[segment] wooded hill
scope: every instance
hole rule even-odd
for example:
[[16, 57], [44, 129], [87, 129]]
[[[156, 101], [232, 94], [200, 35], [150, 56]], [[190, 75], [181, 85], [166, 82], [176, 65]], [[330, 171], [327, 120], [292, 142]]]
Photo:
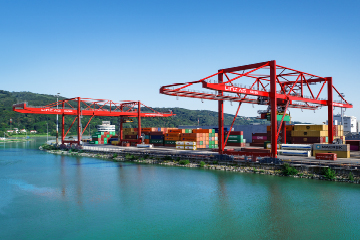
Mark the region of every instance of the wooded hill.
[[[47, 133], [47, 126], [47, 122], [50, 135], [55, 135], [56, 125], [56, 115], [23, 114], [12, 111], [13, 104], [26, 102], [31, 106], [42, 106], [56, 102], [56, 97], [53, 95], [40, 94], [28, 92], [11, 92], [0, 90], [0, 136], [3, 136], [3, 132], [10, 129], [10, 119], [12, 119], [11, 128], [26, 129], [27, 131], [36, 130], [40, 133]], [[177, 127], [180, 125], [190, 125], [197, 126], [199, 121], [199, 125], [217, 125], [218, 119], [218, 113], [213, 111], [203, 110], [190, 110], [182, 108], [154, 108], [154, 110], [161, 112], [167, 112], [171, 109], [177, 116], [166, 118], [142, 118], [142, 127]], [[94, 117], [91, 122], [91, 132], [95, 131], [95, 125], [101, 124], [101, 121], [111, 121], [112, 124], [118, 125], [118, 118], [110, 117]], [[267, 124], [270, 122], [253, 118], [238, 116], [234, 124], [244, 124], [263, 123]], [[230, 125], [235, 115], [228, 114], [224, 114], [224, 121], [225, 125]], [[68, 128], [75, 117], [72, 116], [67, 116], [65, 124]], [[123, 125], [126, 127], [137, 127], [137, 120], [135, 118], [133, 123], [127, 123]], [[90, 118], [87, 116], [83, 116], [83, 125], [85, 125]], [[70, 130], [70, 134], [75, 134], [75, 128]], [[59, 127], [61, 122], [61, 118], [59, 115]], [[87, 130], [85, 134], [89, 134]], [[60, 99], [64, 99], [62, 96]]]

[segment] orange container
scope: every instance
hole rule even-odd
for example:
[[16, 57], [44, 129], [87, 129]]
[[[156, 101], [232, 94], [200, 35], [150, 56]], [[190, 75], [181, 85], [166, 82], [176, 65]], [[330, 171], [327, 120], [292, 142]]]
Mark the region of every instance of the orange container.
[[181, 137], [200, 137], [200, 134], [198, 133], [183, 133], [182, 132]]
[[181, 137], [179, 136], [175, 137], [165, 137], [165, 140], [172, 141], [176, 141], [181, 140]]
[[197, 141], [197, 138], [195, 137], [183, 137], [179, 140], [186, 141]]
[[150, 142], [150, 139], [144, 139], [144, 143], [147, 144], [151, 143]]
[[144, 132], [150, 132], [154, 131], [154, 128], [142, 128], [140, 129]]
[[167, 132], [171, 133], [185, 133], [185, 129], [172, 129]]
[[168, 133], [164, 135], [166, 136], [164, 137], [178, 137], [179, 138], [180, 137], [180, 133]]

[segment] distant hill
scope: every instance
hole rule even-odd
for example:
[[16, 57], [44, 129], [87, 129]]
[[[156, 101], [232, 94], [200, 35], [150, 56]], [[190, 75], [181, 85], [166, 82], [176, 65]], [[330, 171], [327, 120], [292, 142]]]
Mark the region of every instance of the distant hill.
[[[55, 135], [56, 123], [56, 115], [21, 114], [12, 111], [12, 105], [17, 103], [26, 102], [33, 106], [43, 106], [57, 101], [54, 95], [39, 94], [28, 92], [11, 92], [0, 90], [0, 136], [3, 136], [3, 132], [10, 128], [10, 117], [12, 120], [11, 128], [15, 127], [21, 129], [36, 130], [40, 133], [46, 133], [47, 129], [46, 123], [48, 123], [49, 134]], [[142, 127], [177, 127], [180, 125], [190, 125], [197, 126], [199, 121], [199, 125], [218, 125], [218, 113], [213, 111], [203, 110], [191, 110], [180, 108], [154, 108], [154, 110], [161, 112], [167, 112], [171, 109], [177, 116], [166, 118], [142, 118]], [[234, 124], [268, 123], [268, 122], [260, 119], [238, 116]], [[111, 121], [112, 123], [117, 125], [119, 119], [111, 117], [96, 117], [91, 121], [92, 133], [94, 130], [94, 126], [101, 124], [101, 121]], [[224, 114], [224, 121], [225, 125], [230, 125], [235, 115], [228, 114]], [[135, 118], [133, 123], [127, 123], [123, 125], [126, 127], [137, 127], [137, 122]], [[70, 116], [66, 118], [66, 126], [69, 127], [74, 117]], [[85, 116], [84, 115], [83, 122], [84, 125], [88, 121], [89, 117]], [[72, 133], [74, 134], [76, 129], [72, 129]], [[59, 116], [59, 125], [62, 119]]]

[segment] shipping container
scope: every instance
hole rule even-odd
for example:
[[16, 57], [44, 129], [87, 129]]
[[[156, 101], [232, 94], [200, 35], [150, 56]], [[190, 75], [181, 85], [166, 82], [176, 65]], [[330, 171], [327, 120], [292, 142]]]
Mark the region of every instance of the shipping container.
[[295, 130], [291, 132], [291, 136], [296, 137], [317, 137], [328, 136], [328, 131], [305, 131], [299, 130]]
[[327, 131], [328, 129], [328, 125], [304, 125], [300, 124], [302, 125], [294, 125], [294, 131]]
[[316, 153], [315, 156], [316, 159], [321, 160], [335, 160], [333, 161], [337, 160], [337, 154], [335, 153]]

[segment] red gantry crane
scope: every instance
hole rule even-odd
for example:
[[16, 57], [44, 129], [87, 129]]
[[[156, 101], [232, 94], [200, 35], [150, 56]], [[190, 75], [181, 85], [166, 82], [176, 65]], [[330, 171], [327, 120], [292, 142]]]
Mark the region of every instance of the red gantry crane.
[[[146, 106], [139, 101], [124, 100], [122, 103], [115, 103], [111, 100], [103, 99], [84, 98], [76, 97], [76, 98], [72, 98], [60, 100], [57, 102], [44, 106], [28, 106], [27, 103], [15, 104], [13, 106], [13, 111], [21, 113], [36, 114], [57, 114], [62, 115], [62, 127], [61, 131], [62, 135], [62, 143], [79, 144], [80, 146], [81, 138], [93, 117], [98, 116], [102, 116], [121, 117], [120, 126], [119, 141], [134, 142], [141, 143], [141, 117], [169, 117], [175, 115], [171, 112], [165, 113], [158, 112]], [[123, 123], [126, 118], [133, 118], [138, 117], [138, 139], [123, 139], [122, 133], [123, 127]], [[76, 141], [68, 140], [64, 140], [69, 131], [76, 121], [77, 119], [77, 134], [78, 138]], [[69, 129], [65, 132], [65, 115], [74, 115], [75, 117]], [[81, 120], [82, 116], [91, 116], [84, 129], [82, 129]], [[141, 111], [141, 107], [148, 109], [150, 111]]]
[[[224, 101], [227, 100], [233, 103], [239, 103], [235, 116], [230, 128], [231, 130], [236, 118], [242, 103], [246, 103], [262, 105], [268, 105], [268, 112], [261, 112], [262, 118], [266, 118], [266, 115], [270, 115], [271, 125], [271, 157], [277, 157], [277, 145], [279, 135], [282, 129], [285, 136], [285, 126], [284, 119], [288, 108], [294, 108], [312, 110], [317, 110], [323, 106], [327, 106], [328, 112], [328, 134], [329, 142], [333, 141], [333, 107], [352, 108], [352, 104], [348, 103], [333, 85], [332, 77], [322, 77], [289, 68], [277, 65], [275, 60], [270, 61], [224, 69], [220, 69], [217, 73], [196, 81], [183, 83], [177, 83], [161, 87], [160, 93], [172, 96], [183, 97], [214, 100], [218, 100], [219, 150], [219, 154], [233, 154], [240, 155], [249, 154], [244, 152], [224, 151], [228, 139], [224, 139]], [[201, 88], [215, 91], [216, 92], [195, 91], [188, 88], [197, 84], [202, 84]], [[340, 101], [333, 101], [333, 89], [338, 94], [341, 99]], [[264, 156], [267, 154], [261, 153], [254, 153], [255, 156]], [[217, 80], [212, 78], [217, 76]], [[247, 88], [244, 84], [248, 84]]]

